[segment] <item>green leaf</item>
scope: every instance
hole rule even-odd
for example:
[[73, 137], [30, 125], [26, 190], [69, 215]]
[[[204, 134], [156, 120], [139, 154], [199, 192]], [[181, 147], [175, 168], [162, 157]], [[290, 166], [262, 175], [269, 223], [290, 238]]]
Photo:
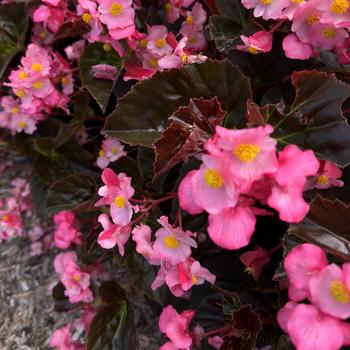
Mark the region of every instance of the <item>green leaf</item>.
[[10, 4], [5, 4], [0, 6], [0, 78], [2, 77], [8, 65], [14, 56], [24, 48], [24, 42], [28, 25], [28, 17], [27, 8], [24, 3], [15, 2]]
[[292, 82], [296, 89], [296, 96], [290, 112], [284, 117], [274, 135], [281, 142], [285, 144], [295, 144], [305, 149], [311, 149], [321, 158], [333, 161], [341, 166], [345, 166], [350, 163], [350, 129], [347, 121], [343, 116], [341, 109], [343, 102], [350, 97], [350, 86], [336, 79], [334, 74], [312, 71], [293, 72], [292, 78]]
[[119, 100], [116, 109], [107, 119], [103, 131], [105, 135], [118, 138], [124, 142], [133, 145], [141, 145], [150, 147], [155, 140], [160, 137], [162, 131], [166, 127], [168, 119], [179, 107], [188, 105], [191, 98], [203, 97], [207, 99], [217, 96], [223, 110], [229, 113], [228, 124], [233, 125], [243, 125], [247, 99], [251, 98], [250, 81], [235, 67], [226, 60], [222, 61], [209, 60], [202, 64], [187, 65], [182, 68], [156, 74], [155, 76], [134, 86], [129, 93]]
[[[107, 107], [110, 96], [117, 79], [122, 69], [122, 60], [116, 51], [112, 48], [108, 52], [103, 49], [103, 43], [95, 43], [87, 45], [80, 59], [80, 74], [83, 86], [87, 89], [96, 100], [104, 114]], [[106, 64], [114, 66], [118, 69], [118, 73], [114, 81], [102, 79], [94, 79], [91, 72], [91, 67], [98, 64]]]
[[46, 202], [48, 213], [52, 215], [63, 210], [78, 210], [82, 207], [89, 204], [92, 207], [97, 190], [95, 181], [93, 177], [88, 175], [79, 174], [77, 175], [73, 175], [67, 176], [59, 180], [50, 186], [49, 188]]
[[36, 175], [33, 175], [30, 180], [29, 185], [30, 183], [31, 194], [34, 206], [38, 215], [42, 218], [47, 218], [47, 213], [45, 203], [45, 199], [47, 195], [48, 186]]
[[89, 329], [87, 344], [87, 350], [132, 350], [136, 349], [136, 335], [132, 308], [118, 283], [114, 281], [103, 282], [99, 290], [100, 295], [105, 304], [97, 313], [93, 320]]
[[243, 27], [247, 22], [248, 18], [247, 17], [248, 12], [243, 6], [240, 0], [216, 0], [216, 6], [220, 14], [235, 21], [236, 23], [240, 23]]

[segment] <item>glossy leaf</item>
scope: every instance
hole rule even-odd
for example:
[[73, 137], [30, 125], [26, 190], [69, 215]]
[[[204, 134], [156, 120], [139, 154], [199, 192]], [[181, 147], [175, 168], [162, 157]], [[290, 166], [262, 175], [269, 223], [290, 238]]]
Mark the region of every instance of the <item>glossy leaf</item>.
[[156, 157], [154, 165], [154, 178], [163, 173], [168, 171], [177, 164], [188, 159], [191, 156], [199, 153], [203, 151], [205, 141], [211, 137], [215, 132], [215, 126], [221, 123], [225, 114], [222, 110], [218, 99], [215, 97], [210, 100], [198, 99], [191, 99], [189, 106], [185, 107], [180, 107], [169, 119], [169, 125], [160, 138], [154, 142], [154, 146], [156, 153]]
[[49, 187], [47, 199], [46, 203], [48, 211], [51, 215], [63, 210], [77, 210], [84, 205], [94, 201], [97, 192], [96, 185], [94, 178], [88, 175], [79, 174], [77, 175], [73, 175], [67, 176], [59, 180]]
[[[117, 79], [122, 69], [122, 59], [112, 47], [110, 51], [105, 51], [103, 48], [103, 43], [94, 43], [88, 45], [85, 49], [80, 58], [80, 75], [83, 85], [91, 94], [95, 98], [103, 113], [104, 113], [107, 107], [110, 96]], [[91, 72], [91, 67], [98, 64], [106, 64], [114, 66], [118, 69], [118, 73], [114, 81], [102, 79], [94, 79]]]
[[115, 111], [107, 118], [103, 133], [111, 137], [116, 137], [129, 144], [136, 145], [150, 146], [159, 137], [166, 126], [168, 119], [179, 107], [188, 105], [191, 98], [197, 98], [201, 97], [208, 99], [217, 96], [223, 110], [229, 112], [228, 123], [241, 126], [244, 122], [244, 115], [246, 108], [246, 101], [251, 95], [250, 85], [248, 80], [242, 75], [238, 69], [230, 64], [227, 60], [221, 61], [209, 60], [202, 64], [187, 65], [182, 68], [156, 74], [155, 76], [134, 86], [129, 93], [119, 100]]
[[24, 42], [28, 25], [28, 17], [27, 8], [24, 3], [15, 2], [8, 4], [4, 4], [0, 6], [0, 79], [4, 73], [6, 68], [14, 56], [24, 48]]
[[66, 39], [70, 38], [79, 37], [89, 32], [90, 30], [90, 26], [85, 23], [84, 21], [80, 20], [81, 21], [70, 22], [64, 23], [58, 30], [55, 34], [53, 38], [54, 43], [55, 42]]

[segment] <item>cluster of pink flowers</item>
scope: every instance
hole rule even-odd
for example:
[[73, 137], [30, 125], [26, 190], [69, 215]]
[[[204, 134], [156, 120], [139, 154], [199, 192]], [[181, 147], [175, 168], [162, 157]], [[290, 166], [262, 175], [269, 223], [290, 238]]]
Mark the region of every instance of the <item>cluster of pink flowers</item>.
[[[278, 321], [282, 329], [288, 333], [293, 343], [298, 350], [314, 350], [319, 349], [336, 350], [350, 343], [350, 324], [344, 321], [350, 317], [350, 263], [344, 263], [341, 267], [333, 263], [329, 264], [326, 256], [322, 249], [312, 244], [305, 243], [294, 248], [286, 257], [284, 261], [284, 267], [288, 277], [289, 283], [288, 295], [291, 300], [278, 312]], [[305, 299], [309, 300], [309, 304], [299, 303]]]
[[238, 249], [247, 245], [255, 229], [256, 215], [272, 215], [270, 211], [256, 207], [257, 200], [263, 205], [277, 210], [281, 220], [291, 223], [297, 223], [303, 220], [309, 209], [309, 205], [305, 201], [302, 194], [305, 189], [314, 186], [312, 177], [318, 179], [315, 183], [339, 176], [339, 168], [336, 173], [327, 171], [327, 175], [323, 175], [325, 167], [320, 168], [320, 164], [311, 150], [303, 151], [294, 145], [287, 146], [281, 151], [277, 153], [275, 140], [269, 136], [274, 131], [270, 125], [250, 129], [230, 130], [217, 126], [216, 135], [206, 143], [205, 148], [208, 153], [203, 155], [200, 169], [189, 172], [179, 185], [179, 199], [181, 208], [194, 215], [206, 211], [209, 215], [209, 220], [208, 232], [213, 241], [219, 246], [228, 249]]
[[[350, 11], [350, 4], [348, 0], [312, 0], [308, 1], [300, 0], [296, 1], [284, 0], [242, 0], [242, 4], [249, 9], [254, 9], [254, 17], [261, 17], [266, 20], [280, 20], [280, 23], [287, 20], [291, 22], [291, 33], [284, 38], [283, 47], [287, 57], [295, 59], [307, 59], [311, 57], [317, 57], [321, 51], [327, 50], [335, 52], [338, 56], [339, 62], [343, 64], [348, 64], [350, 60], [348, 49], [349, 45]], [[260, 32], [260, 34], [256, 33], [247, 41], [246, 36], [241, 39], [246, 43], [249, 52], [253, 53], [266, 52], [272, 49], [272, 37], [271, 33], [265, 32]], [[266, 46], [266, 41], [267, 37], [270, 45]]]
[[78, 245], [82, 245], [82, 234], [78, 228], [78, 224], [74, 213], [69, 211], [61, 211], [53, 217], [53, 221], [57, 226], [54, 232], [54, 240], [56, 247], [62, 249], [66, 249], [70, 247], [73, 242]]
[[124, 151], [124, 147], [120, 142], [119, 140], [107, 138], [103, 141], [101, 148], [99, 152], [98, 157], [96, 162], [99, 168], [103, 169], [107, 167], [109, 164], [114, 162], [126, 155], [126, 152]]
[[92, 292], [90, 288], [90, 277], [89, 273], [82, 271], [77, 264], [77, 256], [75, 252], [68, 252], [64, 253], [61, 253], [56, 256], [54, 260], [54, 265], [55, 271], [59, 274], [59, 278], [61, 282], [65, 288], [65, 294], [69, 299], [70, 303], [79, 303], [77, 302], [91, 303], [93, 300], [93, 296]]
[[11, 87], [14, 94], [19, 98], [14, 98], [10, 96], [4, 96], [1, 100], [0, 104], [3, 110], [0, 113], [0, 126], [9, 129], [14, 133], [23, 131], [31, 135], [36, 129], [36, 124], [44, 118], [44, 112], [49, 114], [53, 108], [60, 108], [65, 109], [69, 100], [69, 96], [73, 91], [73, 79], [70, 67], [68, 63], [58, 52], [51, 52], [34, 44], [30, 44], [27, 49], [26, 54], [21, 60], [21, 65], [15, 70], [11, 72], [9, 78], [10, 82], [5, 84]]

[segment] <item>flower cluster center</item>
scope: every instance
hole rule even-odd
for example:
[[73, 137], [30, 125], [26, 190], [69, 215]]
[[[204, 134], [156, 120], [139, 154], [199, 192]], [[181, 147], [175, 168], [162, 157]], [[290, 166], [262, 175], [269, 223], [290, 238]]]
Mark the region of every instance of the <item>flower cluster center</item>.
[[330, 8], [333, 13], [338, 14], [344, 14], [348, 9], [350, 5], [348, 0], [334, 0], [331, 5]]
[[257, 156], [260, 152], [261, 151], [259, 146], [254, 144], [240, 144], [233, 150], [233, 154], [237, 157], [236, 158], [243, 162], [249, 163], [255, 160]]
[[118, 16], [122, 11], [123, 10], [123, 6], [121, 4], [115, 3], [111, 5], [109, 9], [109, 13], [114, 16]]
[[119, 208], [123, 208], [125, 205], [126, 201], [124, 197], [122, 196], [118, 196], [116, 197], [114, 202], [117, 207]]
[[350, 302], [350, 295], [348, 290], [344, 283], [341, 281], [332, 281], [330, 287], [331, 294], [335, 301], [342, 303], [346, 303]]
[[166, 236], [163, 238], [164, 244], [168, 249], [177, 249], [179, 246], [179, 242], [175, 237], [168, 235], [170, 236]]
[[204, 179], [206, 184], [210, 187], [214, 189], [219, 189], [224, 183], [223, 179], [219, 173], [214, 169], [210, 169], [209, 167], [204, 173]]

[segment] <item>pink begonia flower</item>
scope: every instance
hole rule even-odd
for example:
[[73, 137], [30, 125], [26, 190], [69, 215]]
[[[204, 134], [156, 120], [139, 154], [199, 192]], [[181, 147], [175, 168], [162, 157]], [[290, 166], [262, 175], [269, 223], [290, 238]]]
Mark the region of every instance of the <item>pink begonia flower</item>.
[[247, 267], [246, 270], [251, 273], [256, 281], [258, 280], [261, 273], [262, 268], [269, 263], [270, 259], [268, 251], [265, 250], [257, 246], [254, 250], [245, 252], [241, 255], [240, 256], [240, 261]]
[[220, 247], [231, 250], [239, 249], [249, 244], [250, 240], [255, 228], [256, 218], [252, 210], [249, 206], [238, 206], [236, 207], [223, 209], [219, 214], [210, 214], [208, 218], [209, 225], [208, 226], [208, 233], [213, 242]]
[[337, 27], [343, 26], [348, 29], [350, 28], [350, 4], [348, 0], [327, 0], [323, 1], [316, 1], [315, 8], [321, 12], [321, 20], [332, 23]]
[[148, 225], [142, 224], [141, 225], [134, 227], [132, 231], [132, 238], [136, 244], [136, 251], [147, 259], [148, 262], [153, 265], [161, 265], [161, 259], [159, 255], [153, 248], [151, 241], [151, 236], [152, 232], [150, 227]]
[[310, 44], [316, 47], [320, 50], [332, 50], [343, 45], [346, 39], [349, 36], [347, 31], [342, 28], [337, 28], [332, 24], [318, 22], [314, 24], [310, 30], [308, 40]]
[[333, 187], [342, 187], [344, 184], [344, 182], [338, 179], [342, 176], [342, 172], [340, 168], [336, 166], [333, 162], [329, 161], [320, 161], [320, 167], [318, 173], [313, 177], [309, 179], [306, 188], [307, 190], [315, 188], [318, 189], [327, 189]]
[[171, 341], [175, 347], [175, 349], [185, 349], [189, 348], [192, 344], [192, 338], [188, 331], [188, 327], [194, 315], [194, 311], [190, 310], [186, 310], [179, 314], [177, 312], [173, 307], [174, 306], [169, 305], [163, 309], [159, 319], [159, 327], [160, 331], [166, 335]]
[[56, 256], [54, 260], [54, 267], [55, 271], [59, 274], [62, 274], [65, 270], [67, 268], [71, 265], [76, 265], [77, 261], [77, 257], [75, 253], [73, 252], [68, 252], [64, 253], [61, 253]]
[[35, 11], [33, 15], [33, 18], [34, 22], [38, 22], [40, 23], [42, 22], [52, 33], [56, 33], [65, 20], [64, 12], [60, 9], [58, 9], [41, 5]]
[[97, 193], [104, 198], [98, 201], [95, 205], [98, 206], [106, 205], [110, 205], [110, 212], [112, 220], [115, 224], [124, 226], [129, 223], [133, 213], [134, 208], [130, 205], [129, 199], [134, 195], [134, 190], [131, 185], [131, 178], [122, 173], [117, 175], [109, 168], [105, 168], [102, 173], [102, 180], [106, 186], [102, 186]]
[[191, 252], [191, 247], [196, 248], [197, 246], [196, 241], [190, 237], [195, 235], [190, 231], [184, 231], [178, 227], [173, 227], [169, 224], [167, 216], [163, 216], [158, 219], [158, 223], [164, 227], [158, 229], [156, 233], [155, 232], [156, 239], [153, 245], [153, 248], [156, 252], [160, 256], [162, 260], [167, 261], [174, 265], [186, 260], [190, 256]]
[[198, 51], [202, 50], [205, 48], [206, 42], [205, 37], [200, 26], [192, 25], [194, 26], [183, 26], [180, 30], [180, 34], [188, 38], [186, 45], [186, 49], [188, 49], [191, 51], [195, 50]]
[[145, 68], [137, 65], [130, 62], [127, 62], [125, 68], [125, 73], [123, 78], [125, 82], [126, 81], [133, 80], [142, 81], [151, 77], [157, 72], [154, 68]]
[[327, 314], [338, 318], [345, 319], [350, 316], [350, 264], [348, 263], [341, 268], [334, 264], [331, 264], [322, 269], [319, 273], [311, 277], [309, 283], [309, 287], [312, 303], [316, 306], [323, 312]]
[[98, 166], [102, 169], [106, 168], [109, 164], [109, 163], [114, 162], [124, 156], [126, 156], [126, 152], [124, 151], [124, 147], [120, 142], [119, 140], [106, 138], [103, 142], [96, 162]]
[[58, 4], [59, 4], [61, 0], [41, 0], [44, 2], [50, 5], [54, 6], [58, 6]]
[[277, 142], [269, 136], [273, 131], [272, 126], [268, 125], [255, 128], [238, 130], [231, 130], [218, 126], [216, 128], [216, 132], [218, 136], [217, 142], [217, 146], [222, 149], [230, 161], [227, 165], [230, 169], [232, 176], [236, 179], [239, 184], [245, 185], [259, 179], [262, 175], [274, 173], [278, 168], [278, 164], [276, 156], [276, 146]]
[[202, 164], [200, 168], [192, 177], [192, 188], [187, 188], [192, 190], [192, 196], [196, 206], [205, 209], [208, 213], [215, 214], [219, 214], [224, 208], [236, 206], [238, 198], [238, 191], [233, 181], [233, 177], [228, 164], [227, 157], [204, 155], [202, 158]]
[[213, 336], [215, 337], [209, 337], [208, 340], [208, 344], [212, 346], [216, 349], [219, 350], [224, 343], [224, 341], [222, 337], [218, 336]]
[[101, 247], [106, 249], [110, 249], [118, 245], [119, 255], [123, 256], [125, 251], [124, 246], [128, 240], [130, 236], [130, 232], [131, 230], [130, 225], [122, 226], [117, 225], [112, 223], [109, 218], [107, 214], [101, 214], [98, 218], [98, 220], [103, 227], [104, 230], [99, 234], [97, 241]]
[[100, 14], [100, 19], [102, 23], [106, 24], [109, 30], [110, 35], [116, 40], [118, 40], [129, 37], [132, 35], [135, 30], [135, 26], [134, 22], [135, 12], [132, 6], [132, 0], [99, 0], [100, 6], [99, 4], [98, 10]]
[[189, 27], [196, 26], [201, 29], [206, 20], [207, 16], [206, 12], [203, 8], [202, 4], [198, 2], [196, 2], [191, 11], [187, 11], [186, 14], [186, 18], [182, 25], [184, 29]]
[[85, 45], [85, 40], [81, 40], [77, 41], [71, 45], [67, 46], [64, 50], [69, 60], [73, 61], [77, 61], [80, 57], [84, 49]]
[[194, 285], [200, 285], [207, 281], [212, 284], [214, 284], [216, 279], [215, 275], [211, 274], [208, 270], [201, 266], [199, 262], [194, 260], [193, 258], [189, 258], [188, 260], [180, 263], [167, 272], [165, 277], [165, 281], [167, 285], [174, 295], [180, 297]]
[[50, 347], [55, 348], [59, 350], [71, 350], [71, 343], [70, 328], [70, 324], [67, 324], [63, 327], [58, 329], [51, 335], [50, 342]]
[[264, 31], [260, 31], [255, 33], [251, 36], [247, 37], [243, 35], [242, 34], [241, 39], [244, 43], [244, 45], [238, 45], [237, 44], [236, 49], [243, 51], [246, 51], [253, 54], [264, 53], [271, 51], [272, 47], [273, 37], [271, 33]]
[[164, 6], [165, 10], [166, 20], [170, 23], [174, 23], [180, 16], [180, 9], [178, 5], [178, 0], [168, 0], [165, 4]]
[[39, 77], [46, 76], [50, 73], [50, 67], [52, 63], [52, 60], [47, 51], [35, 44], [30, 44], [27, 49], [26, 54], [21, 60], [23, 67], [28, 70], [28, 72], [31, 76], [35, 75]]
[[147, 42], [147, 48], [151, 54], [155, 55], [156, 56], [161, 56], [170, 54], [172, 51], [172, 49], [167, 42], [168, 31], [166, 27], [162, 25], [155, 25], [148, 28], [148, 34], [146, 38]]
[[278, 311], [277, 318], [278, 323], [282, 330], [287, 333], [288, 331], [288, 321], [290, 320], [292, 312], [293, 312], [298, 305], [298, 304], [292, 301], [291, 301], [287, 303]]
[[33, 134], [34, 132], [37, 128], [37, 122], [32, 118], [27, 117], [29, 116], [23, 115], [16, 115], [15, 117], [14, 115], [10, 123], [9, 128], [13, 131], [19, 133], [23, 131], [27, 134]]
[[70, 247], [72, 243], [74, 243], [78, 245], [82, 245], [82, 233], [73, 226], [67, 222], [63, 222], [58, 225], [54, 232], [54, 239], [56, 247], [60, 248], [61, 249], [66, 249]]
[[284, 39], [282, 44], [286, 57], [293, 59], [306, 60], [310, 58], [312, 56], [313, 52], [312, 46], [306, 43], [301, 42], [295, 34], [288, 34]]
[[255, 8], [253, 13], [255, 17], [262, 17], [266, 20], [272, 19], [276, 20], [281, 18], [283, 9], [289, 5], [289, 0], [242, 0], [242, 5], [248, 9]]
[[318, 274], [322, 269], [328, 265], [327, 257], [322, 249], [315, 245], [309, 243], [305, 243], [299, 245], [291, 250], [287, 255], [284, 260], [284, 266], [289, 282], [295, 286], [296, 288], [301, 290], [308, 289], [310, 278], [314, 275]]
[[341, 322], [337, 319], [326, 315], [319, 311], [315, 306], [311, 305], [299, 304], [292, 310], [286, 325], [288, 333], [293, 343], [298, 350], [337, 350], [342, 346], [344, 338]]

